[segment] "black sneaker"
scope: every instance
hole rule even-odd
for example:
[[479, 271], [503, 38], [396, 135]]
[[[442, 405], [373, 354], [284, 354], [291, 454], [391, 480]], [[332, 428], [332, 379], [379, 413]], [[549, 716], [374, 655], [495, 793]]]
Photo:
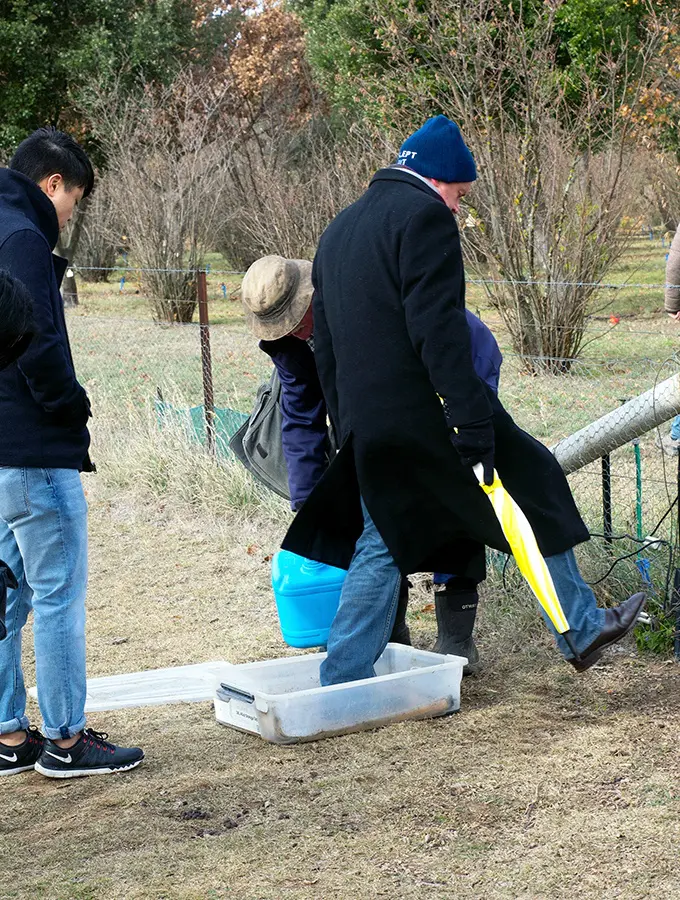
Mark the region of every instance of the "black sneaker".
[[42, 752], [45, 740], [44, 736], [34, 727], [29, 727], [24, 741], [16, 746], [10, 746], [0, 742], [0, 776], [18, 774], [22, 772], [34, 769], [36, 763]]
[[139, 765], [145, 756], [141, 748], [121, 748], [107, 741], [107, 733], [100, 733], [86, 728], [77, 742], [71, 748], [62, 748], [46, 738], [39, 760], [35, 764], [36, 771], [48, 777], [65, 778], [116, 773], [129, 770]]

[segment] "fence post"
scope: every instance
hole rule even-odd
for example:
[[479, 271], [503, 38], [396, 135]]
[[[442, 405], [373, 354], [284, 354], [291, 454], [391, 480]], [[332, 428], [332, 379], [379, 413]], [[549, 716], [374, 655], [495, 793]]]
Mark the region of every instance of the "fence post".
[[[671, 613], [674, 618], [675, 626], [674, 649], [674, 654], [676, 661], [680, 662], [680, 569], [678, 566], [678, 558], [676, 554], [676, 566], [674, 574], [674, 581], [672, 595], [672, 602]], [[675, 553], [680, 554], [680, 455], [678, 456], [677, 489], [678, 493], [676, 500], [677, 527]]]
[[613, 530], [612, 521], [611, 475], [611, 464], [610, 455], [606, 454], [601, 458], [602, 474], [602, 494], [603, 516], [603, 530], [605, 539], [610, 546], [612, 543]]
[[639, 438], [635, 438], [632, 442], [634, 448], [634, 452], [636, 469], [636, 536], [639, 540], [643, 539], [642, 502], [642, 464]]
[[207, 447], [210, 453], [215, 454], [215, 423], [214, 398], [211, 355], [206, 272], [202, 270], [197, 272], [197, 292], [199, 312], [199, 323], [202, 369], [203, 397]]

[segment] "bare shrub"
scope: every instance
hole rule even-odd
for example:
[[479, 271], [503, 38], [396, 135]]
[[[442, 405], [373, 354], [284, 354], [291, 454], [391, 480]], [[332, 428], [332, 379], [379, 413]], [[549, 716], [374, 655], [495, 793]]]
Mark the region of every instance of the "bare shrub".
[[111, 274], [110, 269], [115, 266], [118, 251], [122, 240], [123, 230], [117, 219], [117, 205], [116, 201], [117, 183], [114, 175], [107, 172], [98, 174], [95, 190], [88, 203], [78, 244], [74, 251], [73, 261], [81, 278], [88, 282], [106, 282]]
[[182, 72], [169, 87], [146, 85], [132, 96], [115, 84], [91, 89], [86, 103], [93, 128], [102, 145], [111, 178], [115, 179], [114, 214], [125, 230], [136, 265], [140, 267], [145, 288], [152, 298], [153, 312], [158, 321], [191, 322], [196, 303], [196, 285], [193, 271], [202, 265], [205, 252], [213, 246], [215, 233], [224, 213], [226, 181], [223, 170], [230, 165], [231, 147], [240, 125], [226, 111], [229, 83], [190, 69]]
[[357, 127], [350, 131], [339, 122], [330, 123], [325, 98], [320, 94], [305, 55], [305, 36], [300, 20], [279, 2], [264, 2], [258, 13], [247, 17], [227, 66], [236, 96], [243, 98], [239, 112], [245, 125], [229, 171], [229, 205], [221, 235], [221, 249], [234, 266], [246, 267], [263, 254], [274, 253], [296, 258], [312, 256], [321, 233], [335, 214], [361, 193], [381, 158], [380, 144], [372, 141]]
[[221, 234], [221, 250], [234, 266], [245, 268], [260, 256], [273, 253], [290, 258], [312, 258], [321, 233], [336, 214], [360, 195], [377, 167], [388, 158], [380, 146], [370, 141], [367, 135], [355, 129], [338, 137], [323, 120], [312, 120], [296, 130], [269, 129], [265, 132], [253, 131], [236, 151], [229, 175], [229, 213]]
[[567, 83], [556, 62], [555, 18], [560, 2], [544, 4], [531, 13], [500, 0], [430, 0], [425, 5], [403, 4], [396, 0], [384, 0], [379, 15], [382, 45], [390, 61], [387, 76], [367, 87], [382, 109], [386, 124], [404, 134], [438, 111], [458, 121], [479, 167], [479, 178], [470, 197], [470, 214], [464, 234], [469, 247], [487, 264], [492, 283], [485, 286], [491, 304], [498, 309], [510, 333], [515, 350], [524, 356], [530, 370], [566, 371], [583, 346], [585, 321], [593, 291], [626, 248], [626, 238], [619, 235], [620, 221], [630, 200], [633, 123], [628, 113], [651, 78], [649, 64], [658, 42], [658, 29], [650, 27], [648, 41], [637, 55], [634, 72], [627, 67], [627, 51], [616, 60], [602, 57], [596, 78], [583, 71], [577, 83]]

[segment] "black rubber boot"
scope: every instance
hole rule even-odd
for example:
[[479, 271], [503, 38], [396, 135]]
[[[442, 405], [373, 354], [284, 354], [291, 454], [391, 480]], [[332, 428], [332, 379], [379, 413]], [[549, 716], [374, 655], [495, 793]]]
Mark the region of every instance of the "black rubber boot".
[[[472, 636], [478, 605], [478, 593], [476, 587], [469, 584], [455, 587], [450, 581], [441, 589], [435, 592], [435, 607], [438, 629], [438, 635], [433, 650], [438, 653], [467, 657], [468, 662], [463, 671], [464, 676], [477, 674], [480, 668], [479, 654]], [[453, 583], [458, 579], [452, 579]]]
[[406, 620], [406, 616], [409, 594], [409, 583], [406, 578], [402, 578], [399, 595], [397, 611], [392, 633], [390, 637], [390, 642], [411, 646], [410, 632]]

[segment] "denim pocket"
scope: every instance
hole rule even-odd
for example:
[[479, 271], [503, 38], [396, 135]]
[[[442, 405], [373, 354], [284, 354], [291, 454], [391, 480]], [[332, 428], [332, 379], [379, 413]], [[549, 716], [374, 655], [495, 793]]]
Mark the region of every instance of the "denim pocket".
[[27, 472], [26, 468], [6, 467], [0, 467], [0, 518], [9, 526], [32, 513], [28, 495]]

